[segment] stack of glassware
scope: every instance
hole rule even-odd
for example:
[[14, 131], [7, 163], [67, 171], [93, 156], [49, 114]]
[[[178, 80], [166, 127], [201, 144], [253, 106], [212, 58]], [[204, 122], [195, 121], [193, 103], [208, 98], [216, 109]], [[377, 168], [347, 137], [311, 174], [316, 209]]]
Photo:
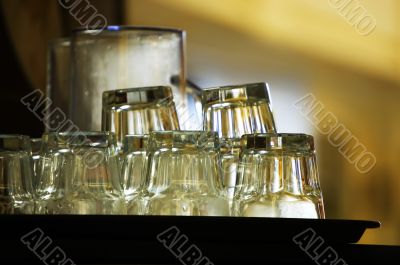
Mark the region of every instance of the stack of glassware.
[[[319, 182], [313, 138], [309, 135], [277, 133], [273, 115], [268, 84], [256, 83], [209, 88], [201, 90], [185, 82], [184, 31], [173, 29], [110, 26], [95, 36], [91, 30], [77, 30], [70, 39], [52, 42], [49, 49], [49, 74], [48, 93], [53, 103], [62, 101], [68, 126], [55, 127], [51, 119], [57, 106], [50, 104], [47, 108], [46, 131], [40, 140], [18, 135], [0, 135], [0, 213], [49, 214], [120, 214], [143, 215], [228, 216], [308, 218], [324, 218], [322, 194]], [[65, 97], [65, 93], [70, 94], [68, 108]]]

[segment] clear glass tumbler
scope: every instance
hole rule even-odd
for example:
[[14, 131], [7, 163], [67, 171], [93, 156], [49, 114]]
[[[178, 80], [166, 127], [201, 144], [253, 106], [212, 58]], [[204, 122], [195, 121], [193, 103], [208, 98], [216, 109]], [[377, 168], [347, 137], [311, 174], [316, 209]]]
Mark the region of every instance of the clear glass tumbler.
[[220, 193], [217, 183], [220, 177], [219, 158], [219, 150], [217, 134], [211, 132], [193, 131], [168, 131], [164, 132], [154, 132], [150, 134], [148, 146], [150, 163], [148, 171], [149, 177], [149, 182], [147, 190], [150, 197], [147, 214], [154, 215], [176, 215], [199, 216], [225, 216], [229, 215], [229, 210], [228, 201]]
[[147, 196], [145, 192], [145, 186], [147, 182], [148, 158], [147, 150], [148, 140], [148, 135], [128, 135], [124, 138], [123, 149], [122, 181], [127, 207], [127, 213], [136, 215], [140, 214], [144, 214], [147, 203]]
[[117, 90], [107, 91], [103, 92], [102, 131], [111, 131], [116, 134], [118, 143], [121, 147], [124, 136], [130, 134], [147, 134], [152, 131], [175, 130], [179, 130], [179, 124], [172, 93], [171, 87], [159, 86], [157, 87], [145, 87]]
[[126, 214], [123, 192], [120, 180], [120, 173], [119, 162], [116, 145], [116, 139], [114, 134], [107, 132], [78, 132], [76, 133], [47, 133], [43, 135], [43, 146], [40, 159], [39, 182], [36, 190], [37, 198], [37, 213], [44, 214]]
[[197, 126], [197, 118], [195, 106], [196, 95], [186, 90], [185, 69], [185, 31], [175, 29], [148, 27], [116, 26], [109, 26], [94, 36], [93, 30], [79, 29], [74, 32], [72, 39], [72, 85], [73, 83], [71, 113], [72, 121], [82, 130], [100, 130], [101, 124], [101, 103], [102, 93], [107, 90], [125, 89], [135, 87], [160, 86], [171, 86], [177, 108], [179, 120], [187, 114], [193, 118], [186, 121], [182, 128]]
[[275, 122], [273, 117], [269, 89], [267, 83], [253, 83], [247, 84], [218, 87], [205, 89], [202, 94], [202, 99], [204, 118], [203, 122], [204, 130], [209, 131], [217, 132], [221, 142], [221, 148], [223, 177], [222, 182], [229, 199], [232, 200], [235, 187], [240, 147], [240, 137], [245, 134], [260, 133], [276, 132]]
[[242, 136], [242, 150], [240, 156], [240, 161], [234, 200], [234, 215], [239, 216], [272, 217], [301, 218], [325, 218], [324, 212], [322, 194], [319, 181], [313, 137], [309, 135], [301, 134], [254, 134]]
[[0, 214], [34, 214], [34, 201], [32, 181], [33, 177], [33, 172], [31, 156], [31, 148], [29, 136], [17, 135], [0, 135]]

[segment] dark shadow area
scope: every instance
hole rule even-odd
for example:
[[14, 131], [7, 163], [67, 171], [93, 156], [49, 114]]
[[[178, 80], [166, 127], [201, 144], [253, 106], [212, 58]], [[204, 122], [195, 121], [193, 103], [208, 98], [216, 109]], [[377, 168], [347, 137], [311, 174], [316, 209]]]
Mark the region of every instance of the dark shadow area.
[[[8, 32], [7, 32], [3, 15], [3, 10], [1, 10], [0, 15], [0, 68], [2, 72], [1, 79], [0, 114], [0, 134], [22, 134], [29, 135], [32, 137], [40, 137], [43, 131], [43, 123], [20, 102], [20, 99], [29, 93], [33, 91], [33, 87], [29, 82], [18, 62], [17, 57], [11, 43]], [[40, 109], [38, 113], [42, 112]]]

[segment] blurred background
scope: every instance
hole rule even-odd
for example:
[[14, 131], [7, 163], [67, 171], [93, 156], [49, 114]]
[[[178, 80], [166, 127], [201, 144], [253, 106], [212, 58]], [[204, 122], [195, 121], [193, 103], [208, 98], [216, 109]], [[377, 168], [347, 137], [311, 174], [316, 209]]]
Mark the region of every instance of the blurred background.
[[[225, 0], [127, 0], [123, 1], [89, 0], [106, 18], [109, 24], [122, 24], [178, 27], [187, 31], [187, 64], [188, 78], [201, 87], [267, 81], [270, 86], [275, 117], [279, 132], [305, 132], [315, 136], [322, 189], [323, 189], [327, 218], [348, 219], [368, 219], [382, 221], [382, 229], [367, 231], [361, 243], [400, 245], [400, 171], [397, 167], [400, 162], [400, 1], [394, 0]], [[0, 61], [2, 72], [2, 81], [0, 101], [0, 133], [20, 133], [38, 137], [43, 132], [43, 124], [19, 102], [20, 98], [35, 89], [46, 89], [46, 50], [49, 39], [69, 36], [71, 30], [79, 25], [69, 13], [58, 3], [64, 1], [44, 0], [1, 0], [0, 25]], [[293, 103], [309, 93], [310, 92], [376, 157], [376, 165], [370, 172], [362, 174], [329, 142], [327, 137], [295, 107]], [[351, 25], [358, 19], [359, 24]]]

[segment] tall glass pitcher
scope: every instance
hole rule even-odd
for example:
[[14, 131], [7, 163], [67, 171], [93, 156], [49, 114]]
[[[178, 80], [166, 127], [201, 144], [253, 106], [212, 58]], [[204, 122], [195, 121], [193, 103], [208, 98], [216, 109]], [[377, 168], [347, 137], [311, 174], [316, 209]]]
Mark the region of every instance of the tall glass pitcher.
[[72, 88], [70, 113], [72, 121], [82, 130], [101, 130], [101, 111], [102, 93], [107, 90], [111, 90], [138, 87], [153, 86], [171, 86], [173, 92], [179, 119], [184, 124], [180, 124], [181, 129], [197, 128], [201, 126], [195, 108], [195, 102], [199, 102], [194, 94], [190, 95], [186, 93], [185, 83], [185, 31], [175, 29], [144, 27], [118, 26], [109, 26], [100, 32], [95, 30], [79, 29], [75, 31], [72, 37]]

